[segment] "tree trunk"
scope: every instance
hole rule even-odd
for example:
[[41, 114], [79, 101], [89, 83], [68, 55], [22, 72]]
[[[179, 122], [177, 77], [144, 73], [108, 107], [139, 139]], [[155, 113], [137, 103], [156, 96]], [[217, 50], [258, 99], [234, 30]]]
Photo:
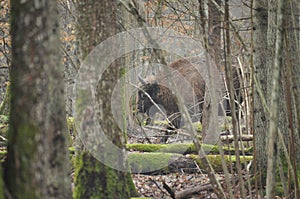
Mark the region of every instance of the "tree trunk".
[[4, 187], [3, 176], [2, 178], [3, 174], [2, 176], [3, 172], [2, 174], [3, 170], [1, 166], [0, 171], [0, 199], [4, 199], [5, 198], [4, 195]]
[[[208, 1], [208, 28], [209, 28], [208, 32], [209, 36], [208, 41], [209, 46], [211, 46], [208, 50], [210, 55], [213, 59], [217, 66], [220, 71], [221, 67], [222, 53], [221, 42], [221, 22], [223, 19], [222, 13], [220, 12], [216, 6], [212, 1]], [[216, 0], [216, 2], [219, 6], [221, 5], [221, 1], [220, 0]]]
[[[259, 185], [258, 189], [261, 191], [265, 183], [266, 163], [267, 152], [269, 149], [268, 161], [271, 163], [268, 169], [269, 186], [267, 190], [268, 197], [272, 198], [274, 182], [277, 179], [270, 179], [273, 177], [278, 161], [276, 161], [277, 151], [280, 148], [287, 148], [289, 154], [285, 154], [289, 165], [293, 164], [294, 169], [293, 173], [296, 174], [295, 152], [295, 135], [296, 127], [294, 123], [297, 113], [297, 103], [293, 105], [293, 101], [297, 102], [297, 95], [293, 91], [292, 86], [295, 82], [295, 78], [291, 75], [293, 70], [300, 67], [293, 67], [299, 62], [297, 50], [299, 47], [295, 39], [297, 33], [293, 32], [292, 24], [298, 23], [296, 19], [292, 22], [291, 17], [284, 27], [278, 24], [280, 17], [286, 17], [286, 15], [280, 16], [277, 8], [278, 0], [269, 0], [267, 5], [261, 0], [254, 1], [253, 37], [254, 55], [253, 53], [254, 75], [254, 80], [255, 84], [254, 91], [254, 118], [255, 140], [255, 161], [256, 173], [262, 174], [258, 181]], [[280, 51], [284, 47], [289, 50], [287, 54], [286, 50], [284, 62], [278, 64], [284, 66], [284, 70], [279, 71], [274, 61], [281, 62], [280, 53], [275, 56], [275, 49], [276, 42], [280, 40], [282, 36], [282, 31], [285, 31], [285, 42], [281, 44], [283, 46], [276, 50]], [[274, 80], [279, 81], [275, 87], [279, 90], [273, 90], [273, 96], [272, 100], [278, 100], [279, 106], [275, 105], [276, 103], [271, 102], [271, 92], [273, 87]], [[270, 123], [271, 119], [270, 133], [275, 133], [268, 136], [269, 146], [266, 145], [266, 137], [264, 133], [268, 131]], [[282, 143], [276, 136], [279, 128], [284, 138]], [[294, 13], [286, 11], [287, 15]], [[275, 70], [281, 74], [272, 72]], [[274, 108], [278, 109], [276, 114]], [[281, 34], [276, 35], [276, 31]], [[299, 74], [295, 71], [294, 75]], [[280, 31], [276, 30], [280, 27]], [[268, 8], [268, 11], [263, 8]], [[292, 107], [295, 107], [294, 112]], [[286, 4], [282, 2], [283, 6]], [[288, 176], [294, 176], [289, 174]]]
[[[107, 166], [98, 160], [89, 153], [82, 149], [77, 151], [76, 162], [74, 198], [130, 198], [130, 195], [136, 195], [135, 188], [130, 173], [116, 170]], [[86, 58], [90, 51], [107, 38], [116, 34], [118, 29], [116, 16], [117, 10], [117, 6], [116, 1], [108, 0], [99, 1], [95, 0], [86, 0], [84, 1], [78, 1], [76, 4], [78, 24], [77, 29], [77, 38], [79, 41], [79, 47], [81, 51], [81, 56], [82, 60]], [[103, 111], [99, 115], [99, 121], [103, 131], [113, 144], [123, 149], [125, 144], [124, 141], [123, 132], [119, 129], [114, 120], [111, 110], [111, 97], [113, 89], [118, 79], [120, 73], [120, 69], [118, 62], [114, 62], [103, 74], [97, 88], [97, 97], [99, 101], [99, 105]], [[104, 160], [112, 158], [107, 151], [103, 151], [101, 154]], [[125, 164], [125, 159], [124, 154], [120, 154], [119, 160], [121, 164]], [[96, 146], [98, 149], [105, 148], [102, 143]]]
[[254, 106], [253, 115], [254, 120], [253, 125], [255, 141], [255, 150], [254, 157], [255, 161], [254, 168], [255, 169], [254, 173], [257, 174], [256, 183], [256, 190], [260, 190], [260, 195], [264, 196], [262, 192], [265, 182], [267, 161], [266, 150], [266, 133], [269, 126], [268, 118], [266, 108], [268, 100], [267, 81], [266, 77], [269, 73], [267, 66], [266, 68], [267, 58], [267, 34], [268, 20], [267, 2], [263, 0], [254, 0], [253, 5], [253, 69], [254, 82], [253, 95]]
[[[290, 103], [290, 107], [288, 107], [288, 117], [291, 116], [289, 120], [289, 124], [292, 130], [293, 128], [295, 132], [290, 132], [298, 139], [293, 139], [293, 136], [291, 136], [291, 142], [295, 142], [296, 145], [299, 145], [300, 125], [300, 77], [300, 59], [299, 55], [300, 55], [299, 39], [300, 37], [299, 32], [296, 27], [300, 27], [300, 20], [296, 13], [300, 13], [300, 3], [295, 1], [291, 1], [291, 2], [287, 7], [286, 13], [291, 13], [287, 15], [288, 19], [286, 25], [289, 31], [287, 31], [286, 36], [286, 41], [287, 48], [286, 59], [287, 65], [285, 73], [286, 91], [289, 91], [289, 94], [287, 94], [287, 103]], [[297, 157], [297, 162], [300, 163], [300, 149], [298, 146]]]
[[[285, 37], [284, 44], [286, 45], [285, 58], [285, 65], [283, 72], [284, 88], [282, 93], [285, 93], [285, 98], [281, 100], [282, 104], [286, 111], [286, 119], [285, 126], [283, 126], [284, 130], [287, 129], [286, 137], [288, 138], [287, 144], [289, 145], [289, 157], [293, 168], [289, 171], [288, 176], [290, 176], [287, 183], [289, 186], [289, 193], [295, 190], [295, 198], [300, 198], [300, 191], [299, 184], [297, 176], [297, 169], [299, 168], [300, 158], [300, 147], [296, 147], [300, 145], [299, 135], [300, 125], [300, 100], [299, 102], [300, 86], [299, 88], [300, 83], [299, 79], [300, 75], [300, 71], [299, 66], [300, 62], [299, 55], [300, 51], [299, 44], [299, 32], [296, 27], [299, 27], [299, 18], [296, 13], [299, 13], [299, 2], [291, 1], [286, 7], [286, 12], [285, 29]], [[290, 185], [294, 184], [293, 187]]]
[[[269, 5], [269, 10], [273, 11], [277, 10], [277, 18], [269, 20], [270, 25], [276, 24], [275, 28], [276, 32], [272, 32], [269, 38], [272, 42], [276, 35], [275, 41], [274, 64], [273, 75], [272, 74], [273, 80], [271, 85], [272, 87], [271, 97], [270, 112], [270, 125], [268, 137], [268, 155], [267, 176], [266, 197], [270, 199], [274, 198], [275, 196], [276, 175], [274, 175], [276, 172], [277, 161], [278, 145], [277, 136], [278, 138], [278, 122], [280, 114], [278, 114], [279, 110], [279, 92], [281, 76], [280, 77], [283, 60], [283, 32], [284, 26], [283, 28], [284, 14], [284, 4], [283, 0], [278, 0], [278, 9], [276, 3], [274, 2], [275, 7], [274, 10], [272, 9], [273, 5]], [[270, 12], [269, 17], [272, 17], [272, 14]], [[273, 66], [272, 63], [269, 67]]]
[[8, 142], [8, 153], [6, 165], [5, 178], [8, 190], [13, 198], [49, 198], [62, 199], [71, 198], [71, 186], [69, 178], [69, 154], [67, 148], [67, 131], [64, 99], [62, 70], [59, 53], [59, 36], [57, 8], [56, 1], [41, 0], [24, 2], [16, 0], [11, 2], [12, 9], [11, 18], [12, 49], [11, 84], [11, 107], [10, 122]]

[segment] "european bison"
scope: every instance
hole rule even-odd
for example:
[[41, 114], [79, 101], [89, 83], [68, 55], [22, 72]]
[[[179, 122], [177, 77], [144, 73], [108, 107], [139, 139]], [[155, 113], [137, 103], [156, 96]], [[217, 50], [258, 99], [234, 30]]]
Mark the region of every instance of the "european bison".
[[[199, 62], [199, 58], [193, 57], [194, 58], [180, 59], [170, 64], [169, 67], [173, 70], [165, 74], [158, 75], [155, 79], [150, 81], [141, 79], [142, 85], [139, 90], [137, 103], [138, 107], [138, 112], [147, 114], [150, 120], [154, 114], [158, 112], [163, 111], [171, 123], [168, 127], [168, 129], [176, 129], [182, 126], [181, 107], [172, 87], [168, 80], [170, 74], [173, 78], [174, 82], [179, 92], [184, 99], [184, 103], [188, 108], [191, 116], [195, 118], [199, 121], [201, 116], [205, 94], [205, 90], [206, 84], [204, 78], [199, 73], [195, 66]], [[234, 74], [234, 85], [237, 92], [240, 89], [237, 71]], [[224, 108], [227, 113], [230, 109], [228, 100], [223, 100]], [[223, 86], [225, 82], [219, 82], [215, 85]], [[166, 138], [161, 141], [165, 142], [168, 138]], [[217, 71], [213, 71], [218, 73]]]

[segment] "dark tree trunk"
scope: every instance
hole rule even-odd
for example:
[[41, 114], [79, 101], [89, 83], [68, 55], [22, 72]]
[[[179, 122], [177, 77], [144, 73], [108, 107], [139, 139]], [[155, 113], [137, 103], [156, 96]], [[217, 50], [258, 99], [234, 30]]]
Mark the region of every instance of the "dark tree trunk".
[[4, 199], [5, 198], [4, 195], [4, 187], [3, 177], [2, 173], [3, 175], [3, 170], [1, 166], [0, 171], [0, 199]]
[[8, 155], [6, 165], [5, 178], [8, 190], [13, 198], [49, 198], [62, 199], [71, 198], [71, 186], [69, 178], [69, 156], [67, 148], [67, 134], [64, 98], [62, 70], [59, 53], [59, 40], [58, 13], [55, 1], [41, 0], [24, 2], [16, 0], [11, 2], [12, 11], [11, 16], [12, 51], [11, 82], [11, 110], [8, 143]]

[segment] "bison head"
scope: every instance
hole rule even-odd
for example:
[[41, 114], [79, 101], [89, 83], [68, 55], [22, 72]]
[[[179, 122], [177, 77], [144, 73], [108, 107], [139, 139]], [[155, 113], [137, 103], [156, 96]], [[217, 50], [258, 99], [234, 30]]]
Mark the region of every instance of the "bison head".
[[179, 115], [179, 109], [178, 102], [176, 97], [169, 88], [166, 87], [157, 83], [157, 82], [153, 83], [149, 83], [143, 82], [145, 83], [140, 89], [138, 92], [138, 99], [137, 104], [138, 108], [138, 112], [142, 113], [146, 113], [150, 118], [151, 119], [157, 113], [162, 115], [168, 118], [168, 120], [172, 123], [169, 125], [179, 129], [180, 125], [181, 118]]

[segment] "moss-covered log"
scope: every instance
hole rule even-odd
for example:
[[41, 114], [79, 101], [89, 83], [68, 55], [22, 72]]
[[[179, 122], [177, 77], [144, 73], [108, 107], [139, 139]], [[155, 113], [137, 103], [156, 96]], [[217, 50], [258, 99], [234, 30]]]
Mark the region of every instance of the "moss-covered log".
[[[206, 170], [204, 165], [201, 159], [198, 155], [190, 155], [186, 156], [178, 154], [170, 153], [134, 153], [129, 153], [128, 159], [131, 169], [135, 173], [160, 174], [164, 174], [172, 172], [183, 171], [187, 172], [191, 171], [195, 171], [199, 168], [204, 171]], [[209, 161], [216, 172], [222, 172], [223, 170], [221, 160], [222, 157], [219, 155], [206, 155]], [[228, 155], [224, 157], [228, 168], [232, 165], [234, 169], [234, 166], [236, 160], [235, 156], [230, 156]], [[252, 156], [241, 156], [241, 162], [246, 163], [252, 160]], [[196, 166], [195, 161], [197, 164]]]
[[[127, 144], [125, 148], [129, 151], [152, 152], [162, 152], [169, 153], [188, 154], [192, 153], [196, 154], [197, 152], [195, 147], [193, 143], [178, 143], [174, 144]], [[202, 147], [204, 147], [205, 151], [211, 151], [208, 153], [213, 154], [219, 154], [219, 151], [218, 146], [212, 145], [202, 144]], [[232, 156], [235, 152], [233, 148], [225, 146], [223, 148], [225, 154], [232, 154]], [[244, 149], [245, 156], [246, 155], [252, 155], [253, 149], [252, 147]], [[240, 150], [240, 154], [242, 154], [243, 150]]]

